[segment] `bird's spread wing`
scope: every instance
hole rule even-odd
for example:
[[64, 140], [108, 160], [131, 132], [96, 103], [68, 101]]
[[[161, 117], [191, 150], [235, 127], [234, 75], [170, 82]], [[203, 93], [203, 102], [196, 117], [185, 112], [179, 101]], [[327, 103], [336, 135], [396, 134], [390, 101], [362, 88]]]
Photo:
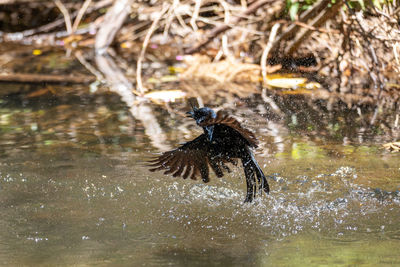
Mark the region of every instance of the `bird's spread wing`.
[[223, 177], [223, 170], [230, 171], [230, 170], [225, 163], [231, 163], [236, 165], [236, 161], [232, 159], [222, 158], [218, 156], [212, 156], [209, 143], [205, 134], [203, 134], [195, 139], [184, 144], [176, 149], [162, 153], [159, 157], [150, 161], [150, 171], [164, 170], [164, 174], [170, 174], [174, 177], [180, 176], [186, 179], [189, 177], [195, 180], [199, 175], [205, 183], [209, 181], [209, 165], [218, 177]]
[[244, 138], [249, 142], [250, 146], [255, 147], [255, 149], [258, 145], [258, 141], [253, 132], [241, 126], [241, 124], [234, 118], [230, 116], [225, 114], [221, 111], [218, 111], [215, 118], [209, 118], [200, 123], [199, 125], [203, 127], [218, 124], [222, 124], [226, 126], [230, 127], [235, 130]]

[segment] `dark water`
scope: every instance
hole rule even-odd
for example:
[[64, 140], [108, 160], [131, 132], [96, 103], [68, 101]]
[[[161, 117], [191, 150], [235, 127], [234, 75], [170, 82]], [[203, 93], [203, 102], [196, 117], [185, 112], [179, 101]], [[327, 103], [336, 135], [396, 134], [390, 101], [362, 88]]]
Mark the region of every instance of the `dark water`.
[[[343, 266], [378, 266], [400, 265], [400, 165], [399, 154], [385, 152], [369, 138], [357, 135], [345, 142], [340, 138], [320, 137], [317, 132], [312, 136], [299, 135], [274, 124], [259, 114], [255, 107], [250, 115], [236, 114], [247, 119], [248, 125], [255, 130], [262, 141], [262, 146], [255, 154], [268, 178], [272, 189], [271, 195], [257, 198], [256, 203], [244, 204], [245, 188], [242, 171], [238, 169], [221, 179], [214, 177], [208, 185], [198, 181], [184, 180], [149, 172], [143, 162], [159, 150], [157, 137], [171, 147], [201, 133], [192, 122], [155, 105], [148, 105], [162, 131], [158, 135], [148, 129], [149, 124], [131, 117], [127, 107], [111, 97], [87, 100], [75, 99], [63, 103], [47, 101], [45, 106], [41, 102], [15, 103], [3, 100], [0, 112], [0, 265], [58, 265], [201, 266], [214, 265], [237, 266]], [[186, 106], [182, 102], [178, 108]]]

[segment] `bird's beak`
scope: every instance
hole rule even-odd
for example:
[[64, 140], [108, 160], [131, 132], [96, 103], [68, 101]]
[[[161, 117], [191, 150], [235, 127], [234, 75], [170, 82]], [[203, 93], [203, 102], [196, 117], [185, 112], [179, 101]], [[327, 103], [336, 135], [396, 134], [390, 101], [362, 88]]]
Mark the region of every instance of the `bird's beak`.
[[194, 112], [192, 111], [188, 111], [190, 112], [186, 112], [186, 116], [187, 114], [186, 118], [187, 117], [193, 118]]

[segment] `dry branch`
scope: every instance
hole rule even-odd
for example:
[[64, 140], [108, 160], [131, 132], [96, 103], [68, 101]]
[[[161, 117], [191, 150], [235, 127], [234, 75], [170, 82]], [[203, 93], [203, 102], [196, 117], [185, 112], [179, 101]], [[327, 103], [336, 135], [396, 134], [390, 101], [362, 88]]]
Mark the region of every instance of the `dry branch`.
[[[299, 21], [304, 23], [324, 10], [331, 2], [331, 0], [320, 0], [319, 2], [315, 3], [313, 7], [302, 13], [299, 17]], [[299, 31], [300, 27], [300, 26], [296, 24], [291, 24], [293, 25], [288, 26], [276, 39], [271, 50], [273, 51], [277, 49], [282, 41], [291, 38]]]
[[[59, 27], [65, 23], [65, 19], [61, 18], [39, 27], [34, 29], [30, 29], [19, 32], [5, 33], [7, 32], [0, 32], [0, 36], [2, 37], [4, 41], [19, 41], [23, 40], [26, 41], [26, 37], [32, 36], [43, 32], [48, 32], [55, 29], [55, 28]], [[113, 0], [103, 0], [96, 3], [91, 7], [87, 7], [86, 13], [89, 13], [99, 9], [103, 8], [112, 4]], [[79, 12], [75, 11], [70, 14], [69, 15], [71, 19], [72, 19], [76, 18]], [[53, 37], [56, 34], [52, 33]], [[15, 1], [18, 2], [22, 0], [20, 0], [19, 1]], [[36, 39], [38, 38], [34, 38], [32, 39]]]
[[87, 84], [95, 81], [97, 79], [92, 76], [85, 76], [81, 75], [77, 76], [63, 75], [36, 74], [15, 73], [10, 74], [0, 74], [0, 82], [5, 82], [28, 83], [64, 83], [83, 84]]
[[268, 42], [263, 52], [261, 59], [261, 66], [263, 82], [265, 83], [267, 79], [267, 69], [266, 65], [268, 56], [275, 38], [277, 32], [280, 26], [279, 22], [272, 27], [272, 28], [270, 33]]
[[91, 4], [92, 0], [85, 0], [84, 4], [82, 6], [78, 12], [77, 16], [74, 22], [72, 27], [72, 31], [73, 33], [77, 30], [80, 23], [87, 9], [88, 9], [90, 4]]
[[130, 13], [133, 0], [116, 0], [111, 9], [109, 9], [99, 30], [96, 36], [95, 47], [96, 53], [104, 53], [114, 39], [116, 33], [118, 32], [126, 18]]
[[165, 4], [163, 8], [153, 22], [147, 33], [143, 42], [141, 51], [137, 64], [137, 91], [141, 93], [142, 94], [146, 91], [144, 87], [143, 86], [141, 76], [141, 65], [144, 58], [145, 52], [151, 36], [156, 28], [158, 23], [164, 14], [169, 8], [169, 4]]
[[215, 37], [224, 32], [232, 27], [232, 25], [236, 25], [239, 22], [245, 17], [257, 11], [257, 9], [269, 3], [275, 2], [272, 0], [259, 0], [250, 5], [248, 8], [237, 16], [232, 19], [231, 20], [229, 25], [225, 24], [223, 24], [214, 28], [208, 35], [205, 39], [193, 47], [188, 49], [185, 51], [187, 54], [191, 54], [196, 52], [201, 48], [206, 45], [214, 39]]
[[[318, 28], [319, 27], [324, 23], [338, 14], [339, 9], [341, 8], [343, 4], [343, 0], [337, 0], [330, 8], [326, 8], [315, 17], [314, 17], [309, 25], [314, 28]], [[310, 36], [313, 31], [310, 29], [302, 29], [291, 44], [288, 45], [285, 49], [285, 54], [288, 55], [292, 55], [299, 47], [303, 42], [304, 40]]]
[[72, 34], [72, 24], [71, 17], [70, 17], [68, 9], [65, 6], [60, 0], [55, 0], [55, 3], [56, 5], [59, 9], [62, 14], [63, 14], [67, 31], [70, 34]]

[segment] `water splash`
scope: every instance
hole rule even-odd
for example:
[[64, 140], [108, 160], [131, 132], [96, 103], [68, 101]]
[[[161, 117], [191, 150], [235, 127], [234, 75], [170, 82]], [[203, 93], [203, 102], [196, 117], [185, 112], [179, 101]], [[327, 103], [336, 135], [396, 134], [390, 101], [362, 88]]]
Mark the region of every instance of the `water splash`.
[[[256, 198], [253, 203], [243, 203], [243, 192], [230, 183], [219, 186], [204, 184], [187, 184], [175, 182], [168, 187], [169, 200], [182, 204], [184, 208], [174, 208], [169, 211], [170, 218], [179, 218], [180, 222], [185, 222], [185, 218], [192, 223], [197, 219], [187, 213], [189, 209], [192, 212], [200, 206], [212, 208], [206, 216], [212, 221], [217, 217], [226, 218], [220, 223], [234, 222], [249, 226], [254, 224], [258, 227], [262, 227], [273, 236], [280, 237], [296, 234], [310, 228], [318, 231], [330, 232], [334, 235], [343, 235], [344, 232], [367, 231], [368, 219], [360, 221], [358, 216], [362, 215], [375, 214], [378, 210], [390, 205], [398, 205], [400, 201], [400, 192], [385, 192], [361, 186], [357, 182], [358, 176], [357, 169], [343, 165], [330, 174], [320, 174], [310, 177], [304, 175], [293, 178], [275, 175], [273, 179], [277, 182], [272, 183], [273, 190], [270, 195]], [[385, 201], [381, 201], [383, 197]]]

